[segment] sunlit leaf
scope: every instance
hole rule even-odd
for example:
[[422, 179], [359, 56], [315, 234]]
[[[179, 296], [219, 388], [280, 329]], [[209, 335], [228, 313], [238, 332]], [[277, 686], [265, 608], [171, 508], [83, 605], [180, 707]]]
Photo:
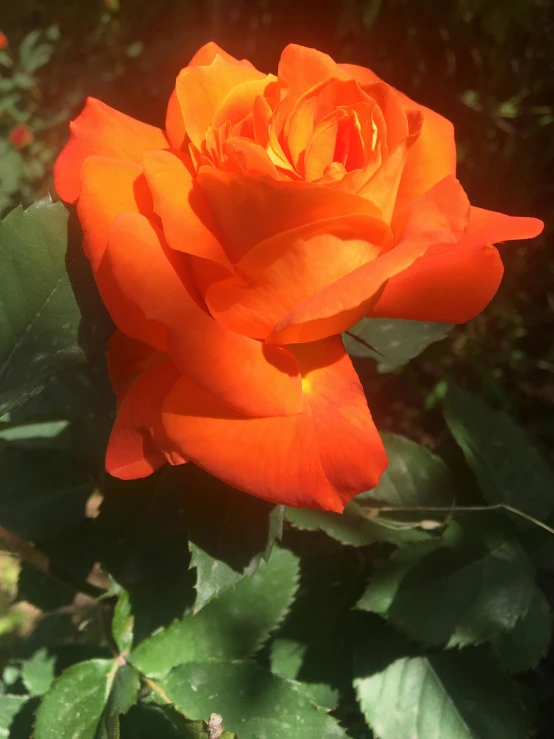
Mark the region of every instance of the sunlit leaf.
[[420, 354], [432, 343], [444, 338], [447, 332], [452, 328], [452, 324], [395, 319], [364, 318], [342, 336], [346, 350], [353, 357], [369, 357], [376, 360], [378, 371], [384, 373], [396, 370]]
[[288, 735], [297, 739], [343, 739], [345, 734], [336, 721], [328, 715], [326, 711], [316, 706], [299, 685], [268, 672], [253, 662], [214, 662], [191, 663], [175, 668], [163, 683], [164, 689], [179, 710], [192, 719], [206, 718], [215, 711], [222, 716], [224, 728], [239, 735], [241, 739], [282, 739]]
[[372, 632], [367, 626], [357, 635], [358, 639], [354, 652], [354, 667], [357, 676], [354, 682], [359, 703], [369, 725], [379, 739], [429, 739], [434, 736], [443, 739], [491, 739], [497, 737], [504, 739], [527, 739], [527, 721], [516, 687], [500, 669], [489, 649], [483, 647], [464, 650], [453, 649], [424, 656], [410, 655], [405, 646], [394, 634], [376, 626]]
[[388, 562], [370, 578], [365, 592], [358, 604], [358, 608], [383, 615], [400, 630], [426, 644], [468, 645], [489, 640], [511, 629], [528, 613], [535, 592], [533, 564], [517, 541], [506, 536], [502, 530], [496, 530], [493, 519], [487, 518], [481, 524], [467, 513], [462, 523], [457, 521], [451, 524], [445, 534], [442, 543], [429, 552], [427, 547], [415, 544], [392, 555]]
[[85, 360], [95, 352], [101, 351], [112, 329], [112, 324], [99, 297], [88, 261], [81, 247], [79, 234], [70, 229], [68, 212], [63, 205], [44, 198], [25, 211], [20, 207], [11, 212], [0, 224], [0, 415], [37, 394], [55, 373]]
[[213, 600], [195, 615], [186, 616], [144, 642], [132, 653], [130, 659], [140, 671], [153, 677], [163, 676], [174, 666], [188, 662], [200, 662], [215, 656], [221, 659], [247, 658], [256, 652], [272, 630], [279, 624], [289, 607], [297, 587], [298, 571], [298, 560], [290, 551], [275, 548], [268, 563], [262, 562], [251, 578], [245, 578]]

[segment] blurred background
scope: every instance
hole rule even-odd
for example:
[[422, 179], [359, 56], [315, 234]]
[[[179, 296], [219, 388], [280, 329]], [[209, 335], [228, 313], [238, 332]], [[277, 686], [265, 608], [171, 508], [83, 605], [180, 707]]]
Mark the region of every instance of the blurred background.
[[316, 3], [297, 0], [19, 0], [4, 5], [0, 17], [0, 212], [31, 202], [52, 188], [51, 165], [68, 136], [67, 122], [76, 115], [90, 94], [131, 115], [154, 124], [163, 125], [166, 103], [177, 74], [201, 44], [213, 39], [238, 58], [247, 57], [262, 70], [275, 72], [282, 47], [291, 42], [314, 46], [340, 60], [368, 66], [388, 82], [449, 118], [455, 124], [459, 159], [459, 177], [474, 204], [512, 214], [538, 216], [546, 222], [545, 234], [531, 243], [513, 242], [501, 248], [507, 272], [500, 293], [483, 315], [466, 326], [457, 328], [398, 374], [379, 375], [362, 367], [369, 399], [380, 428], [400, 431], [434, 448], [441, 445], [447, 431], [436, 407], [447, 375], [482, 394], [489, 403], [504, 409], [525, 425], [543, 451], [552, 455], [554, 435], [554, 337], [552, 317], [554, 306], [554, 251], [551, 247], [554, 176], [554, 1], [546, 0], [320, 0]]

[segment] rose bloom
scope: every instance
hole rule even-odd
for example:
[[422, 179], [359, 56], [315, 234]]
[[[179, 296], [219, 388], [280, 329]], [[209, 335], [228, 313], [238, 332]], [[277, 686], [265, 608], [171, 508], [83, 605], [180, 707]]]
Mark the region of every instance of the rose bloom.
[[0, 49], [2, 49], [7, 48], [8, 44], [8, 40], [6, 36], [3, 32], [0, 31]]
[[25, 123], [16, 125], [10, 132], [9, 137], [10, 144], [15, 148], [21, 149], [33, 142], [33, 133]]
[[177, 465], [190, 460], [232, 486], [275, 503], [340, 511], [351, 497], [376, 485], [388, 462], [358, 379], [339, 335], [365, 316], [462, 323], [476, 316], [495, 295], [504, 269], [494, 242], [534, 237], [543, 229], [540, 220], [513, 217], [472, 207], [455, 175], [456, 155], [452, 123], [408, 98], [362, 67], [339, 64], [319, 51], [290, 44], [283, 52], [276, 76], [262, 73], [246, 60], [239, 61], [209, 42], [180, 73], [168, 105], [165, 130], [135, 120], [92, 98], [71, 126], [71, 138], [54, 167], [57, 190], [63, 201], [76, 202], [86, 248], [100, 292], [117, 328], [109, 342], [108, 364], [119, 408], [105, 459], [108, 472], [121, 478], [141, 478], [167, 462]]

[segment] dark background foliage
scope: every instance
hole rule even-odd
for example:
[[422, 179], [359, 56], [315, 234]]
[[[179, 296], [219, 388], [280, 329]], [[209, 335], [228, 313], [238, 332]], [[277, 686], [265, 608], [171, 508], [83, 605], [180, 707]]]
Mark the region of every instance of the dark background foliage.
[[[67, 138], [67, 125], [90, 94], [137, 118], [161, 126], [175, 77], [201, 44], [213, 39], [237, 57], [247, 57], [262, 70], [275, 71], [282, 48], [290, 42], [314, 46], [340, 60], [368, 66], [388, 82], [452, 120], [456, 129], [460, 179], [474, 204], [516, 215], [533, 215], [546, 221], [545, 233], [533, 242], [500, 246], [507, 273], [498, 296], [479, 318], [453, 330], [398, 372], [377, 373], [372, 359], [355, 360], [379, 429], [400, 433], [441, 454], [463, 483], [471, 479], [454, 436], [478, 480], [484, 500], [496, 502], [486, 488], [488, 474], [524, 508], [529, 493], [552, 498], [547, 471], [540, 482], [529, 479], [541, 464], [515, 431], [469, 396], [452, 396], [445, 415], [440, 408], [449, 377], [518, 421], [544, 455], [554, 462], [554, 372], [552, 210], [554, 191], [554, 1], [548, 0], [343, 0], [103, 0], [19, 0], [2, 6], [0, 25], [9, 43], [0, 53], [0, 213], [42, 197], [52, 188], [51, 165]], [[44, 539], [41, 550], [65, 565], [65, 580], [82, 580], [95, 560], [120, 583], [134, 610], [136, 641], [188, 611], [192, 585], [188, 558], [197, 571], [197, 598], [209, 601], [212, 546], [186, 527], [228, 504], [235, 511], [228, 493], [188, 468], [177, 482], [191, 491], [185, 512], [171, 491], [175, 480], [162, 474], [131, 489], [102, 479], [103, 506], [88, 476], [101, 470], [102, 448], [114, 414], [102, 367], [91, 364], [85, 386], [78, 371], [59, 374], [41, 395], [14, 412], [9, 421], [25, 425], [54, 412], [60, 427], [45, 426], [33, 444], [34, 465], [29, 466], [26, 447], [6, 430], [11, 445], [2, 476], [15, 480], [6, 498], [16, 500], [23, 482], [30, 508], [47, 476], [56, 492], [56, 505], [36, 503], [35, 520]], [[329, 571], [348, 592], [344, 612], [360, 597], [369, 564], [379, 566], [379, 557], [365, 555], [365, 541], [419, 543], [421, 531], [376, 535], [371, 521], [355, 522], [359, 529], [331, 518], [322, 523], [289, 511], [288, 522], [310, 529], [322, 528], [329, 536], [286, 529], [285, 544], [302, 558], [303, 579], [297, 609], [259, 661], [287, 665], [286, 643], [313, 639], [299, 679], [316, 684], [323, 674], [318, 659], [335, 639], [307, 630], [301, 612], [312, 607], [310, 592], [322, 593], [320, 611], [334, 621], [327, 604], [335, 597]], [[17, 581], [10, 559], [0, 558], [0, 663], [3, 668], [6, 655], [36, 658], [33, 669], [48, 671], [35, 649], [51, 642], [61, 618], [82, 624], [57, 653], [57, 672], [85, 658], [108, 657], [104, 625], [89, 615], [90, 603], [24, 565]], [[546, 659], [522, 681], [542, 715], [540, 739], [552, 737], [550, 715], [554, 692], [552, 649]], [[411, 475], [427, 465], [437, 464], [409, 444], [396, 450], [383, 497]], [[225, 583], [256, 568], [261, 555], [260, 542], [251, 542], [253, 554], [246, 552], [248, 525], [233, 524], [248, 561], [223, 573]], [[367, 737], [357, 705], [346, 696], [337, 712], [355, 737]], [[477, 528], [468, 525], [468, 540], [486, 562], [497, 522], [495, 518], [482, 542]], [[270, 532], [280, 527], [253, 499], [241, 496], [250, 512]], [[145, 715], [135, 708], [125, 718], [128, 726], [161, 719], [151, 705]], [[386, 611], [367, 605], [400, 629], [403, 603], [399, 601]], [[411, 623], [409, 635], [426, 643], [427, 610]], [[551, 561], [539, 582], [552, 607], [554, 591]], [[487, 444], [503, 431], [508, 466]], [[33, 138], [19, 149], [10, 134], [23, 123]], [[34, 531], [18, 529], [18, 517], [0, 523], [41, 545]], [[360, 629], [377, 628], [375, 614], [357, 613]], [[506, 575], [506, 592], [518, 596], [517, 568]], [[2, 615], [2, 606], [16, 590], [21, 604]], [[468, 483], [461, 502], [474, 502], [474, 481]], [[208, 503], [195, 509], [194, 491], [201, 488]], [[485, 638], [485, 625], [473, 623], [475, 643]], [[331, 688], [345, 692], [333, 664]], [[422, 569], [445, 566], [442, 552]], [[471, 443], [478, 443], [484, 458], [471, 460]], [[437, 489], [448, 487], [439, 468]], [[353, 573], [352, 585], [346, 583], [344, 572]], [[61, 458], [70, 453], [75, 469]], [[520, 571], [522, 584], [533, 579]], [[238, 501], [236, 519], [244, 514]], [[410, 613], [418, 603], [404, 604]]]

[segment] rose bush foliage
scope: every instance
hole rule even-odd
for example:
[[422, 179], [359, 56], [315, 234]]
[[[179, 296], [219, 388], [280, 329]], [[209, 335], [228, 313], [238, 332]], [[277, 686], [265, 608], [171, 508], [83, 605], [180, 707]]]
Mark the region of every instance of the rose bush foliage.
[[517, 218], [472, 207], [455, 175], [456, 155], [453, 126], [445, 118], [407, 98], [364, 68], [339, 64], [317, 50], [291, 45], [284, 49], [276, 76], [258, 71], [246, 60], [238, 61], [212, 43], [203, 46], [178, 76], [168, 106], [165, 130], [141, 123], [92, 98], [71, 126], [71, 139], [56, 162], [56, 188], [63, 201], [76, 202], [87, 254], [103, 299], [117, 327], [109, 343], [108, 362], [119, 409], [105, 458], [108, 472], [120, 478], [144, 477], [165, 463], [181, 464], [190, 460], [235, 487], [275, 503], [340, 511], [353, 496], [376, 485], [386, 465], [386, 454], [340, 334], [366, 316], [463, 323], [478, 314], [494, 296], [502, 276], [502, 263], [494, 242], [534, 237], [543, 229], [540, 220]]

